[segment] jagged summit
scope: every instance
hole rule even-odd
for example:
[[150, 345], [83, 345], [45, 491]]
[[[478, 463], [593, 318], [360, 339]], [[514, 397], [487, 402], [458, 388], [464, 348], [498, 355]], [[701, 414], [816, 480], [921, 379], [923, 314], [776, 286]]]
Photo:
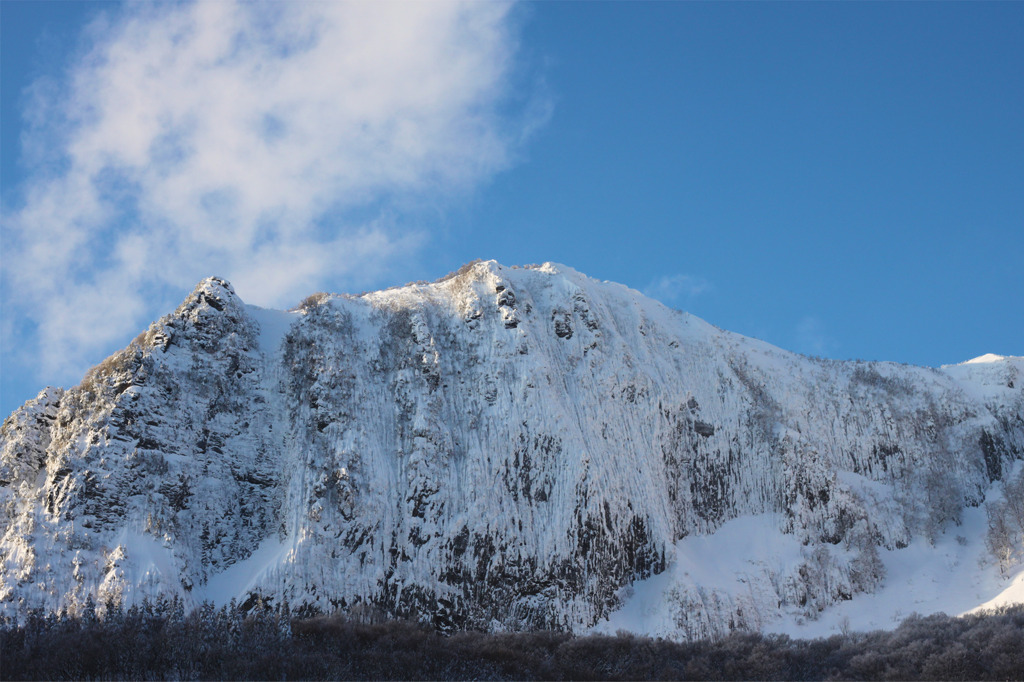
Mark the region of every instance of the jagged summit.
[[218, 297], [222, 296], [228, 298], [237, 296], [233, 287], [226, 279], [215, 276], [209, 276], [198, 282], [191, 295], [195, 296], [204, 293]]
[[[935, 369], [880, 363], [817, 361], [721, 330], [614, 283], [596, 281], [557, 263], [517, 268], [481, 260], [438, 280], [358, 295], [313, 295], [290, 312], [247, 306], [222, 278], [204, 279], [175, 312], [150, 325], [129, 347], [101, 363], [76, 388], [47, 390], [4, 421], [0, 461], [0, 611], [17, 616], [30, 608], [77, 608], [90, 594], [99, 603], [177, 594], [188, 602], [246, 600], [255, 595], [331, 610], [371, 606], [388, 614], [421, 618], [443, 628], [588, 628], [626, 611], [631, 585], [657, 596], [660, 634], [697, 637], [733, 627], [761, 629], [782, 618], [814, 619], [834, 605], [885, 588], [887, 555], [924, 540], [938, 542], [1017, 474], [1016, 462], [1024, 453], [1024, 400], [1016, 362], [975, 363]], [[775, 537], [790, 553], [752, 564], [742, 552], [716, 565], [716, 576], [737, 576], [744, 588], [694, 569], [706, 547], [738, 537]]]
[[232, 286], [227, 280], [218, 277], [210, 276], [200, 281], [177, 309], [174, 315], [180, 315], [188, 311], [193, 311], [197, 308], [208, 307], [221, 312], [226, 308], [244, 305]]

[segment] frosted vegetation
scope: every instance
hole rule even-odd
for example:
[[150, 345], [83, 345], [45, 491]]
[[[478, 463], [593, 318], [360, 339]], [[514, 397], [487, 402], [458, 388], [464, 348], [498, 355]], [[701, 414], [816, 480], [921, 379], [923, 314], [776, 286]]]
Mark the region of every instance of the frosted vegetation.
[[786, 636], [736, 632], [719, 639], [680, 643], [627, 634], [576, 636], [553, 631], [489, 634], [472, 631], [443, 636], [422, 624], [400, 621], [369, 622], [346, 617], [305, 617], [261, 604], [244, 614], [235, 604], [217, 609], [207, 603], [187, 615], [180, 600], [154, 604], [147, 600], [126, 610], [113, 606], [100, 618], [89, 602], [79, 618], [32, 613], [22, 626], [0, 623], [0, 654], [5, 679], [344, 679], [633, 680], [637, 679], [764, 680], [890, 679], [895, 680], [1017, 680], [1024, 665], [1024, 607], [1018, 606], [958, 619], [940, 615], [908, 618], [892, 632], [848, 633], [812, 640], [795, 640]]
[[[353, 296], [316, 294], [288, 313], [246, 306], [224, 280], [207, 279], [177, 308], [69, 390], [49, 388], [4, 421], [0, 477], [0, 612], [19, 619], [33, 609], [81, 614], [88, 601], [125, 610], [147, 599], [179, 599], [187, 612], [202, 603], [282, 601], [327, 613], [373, 611], [423, 622], [442, 630], [630, 630], [681, 639], [720, 638], [738, 630], [816, 635], [851, 626], [893, 627], [910, 612], [962, 611], [1024, 600], [1020, 582], [1024, 527], [1024, 359], [993, 356], [942, 369], [806, 358], [714, 327], [616, 284], [597, 282], [558, 264], [514, 269], [478, 261], [441, 280]], [[906, 582], [938, 561], [957, 582], [935, 597]]]

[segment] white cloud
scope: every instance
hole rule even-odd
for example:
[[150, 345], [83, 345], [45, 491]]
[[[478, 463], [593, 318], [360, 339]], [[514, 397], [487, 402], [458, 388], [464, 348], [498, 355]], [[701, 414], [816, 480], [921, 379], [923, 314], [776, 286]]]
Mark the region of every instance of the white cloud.
[[642, 292], [647, 296], [658, 300], [667, 305], [683, 304], [711, 289], [711, 284], [706, 280], [696, 276], [684, 274], [675, 274], [654, 279]]
[[73, 379], [109, 345], [145, 325], [202, 277], [213, 273], [231, 279], [244, 299], [262, 305], [288, 305], [319, 287], [361, 284], [394, 260], [409, 257], [425, 235], [402, 224], [421, 204], [460, 196], [509, 165], [525, 133], [537, 125], [537, 105], [517, 114], [506, 113], [515, 41], [507, 3], [335, 2], [256, 3], [223, 1], [188, 4], [130, 3], [90, 27], [91, 45], [63, 82], [39, 81], [31, 90], [25, 130], [25, 160], [34, 166], [16, 205], [4, 208], [4, 313], [20, 315], [37, 327], [38, 339], [6, 338], [4, 345], [34, 343], [40, 348], [39, 364], [46, 379]]

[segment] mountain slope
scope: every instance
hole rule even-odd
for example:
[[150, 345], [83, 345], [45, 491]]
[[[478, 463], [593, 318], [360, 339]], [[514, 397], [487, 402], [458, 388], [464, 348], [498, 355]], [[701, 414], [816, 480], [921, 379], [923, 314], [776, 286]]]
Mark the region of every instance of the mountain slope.
[[314, 295], [291, 313], [247, 307], [224, 280], [205, 279], [180, 307], [67, 391], [48, 389], [4, 421], [0, 469], [0, 606], [8, 613], [79, 605], [91, 593], [101, 602], [178, 593], [188, 601], [246, 599], [255, 594], [323, 607], [366, 608], [429, 619], [440, 627], [589, 628], [621, 606], [625, 586], [683, 563], [679, 541], [715, 533], [731, 520], [749, 517], [792, 541], [792, 561], [767, 570], [747, 600], [708, 590], [684, 577], [666, 595], [677, 636], [700, 636], [731, 627], [760, 627], [783, 611], [814, 618], [822, 609], [884, 585], [883, 552], [938, 538], [1003, 479], [1024, 452], [1024, 360], [1000, 357], [939, 370], [880, 363], [816, 361], [722, 330], [617, 285], [594, 281], [561, 265], [510, 269], [488, 261], [472, 264], [442, 280], [356, 296]]

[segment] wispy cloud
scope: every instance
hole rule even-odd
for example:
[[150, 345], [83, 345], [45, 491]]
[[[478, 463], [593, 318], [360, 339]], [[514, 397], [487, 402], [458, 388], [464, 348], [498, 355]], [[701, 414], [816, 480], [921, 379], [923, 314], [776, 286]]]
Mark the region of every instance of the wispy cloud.
[[703, 278], [686, 274], [675, 274], [661, 277], [652, 281], [643, 291], [646, 296], [657, 299], [668, 306], [683, 305], [711, 289], [711, 284]]
[[4, 309], [25, 324], [4, 324], [5, 346], [38, 347], [40, 368], [46, 379], [72, 379], [97, 352], [139, 327], [204, 275], [229, 277], [246, 300], [264, 305], [285, 305], [326, 284], [356, 283], [415, 250], [425, 235], [404, 220], [420, 204], [460, 196], [509, 165], [525, 134], [544, 116], [545, 106], [521, 106], [518, 115], [507, 107], [516, 40], [509, 5], [500, 3], [226, 2], [182, 4], [130, 3], [91, 26], [87, 49], [61, 82], [37, 81], [26, 99], [25, 161], [33, 170], [4, 212]]
[[835, 342], [827, 333], [824, 325], [821, 320], [813, 316], [804, 316], [798, 323], [796, 327], [796, 350], [807, 355], [829, 357], [835, 349]]

